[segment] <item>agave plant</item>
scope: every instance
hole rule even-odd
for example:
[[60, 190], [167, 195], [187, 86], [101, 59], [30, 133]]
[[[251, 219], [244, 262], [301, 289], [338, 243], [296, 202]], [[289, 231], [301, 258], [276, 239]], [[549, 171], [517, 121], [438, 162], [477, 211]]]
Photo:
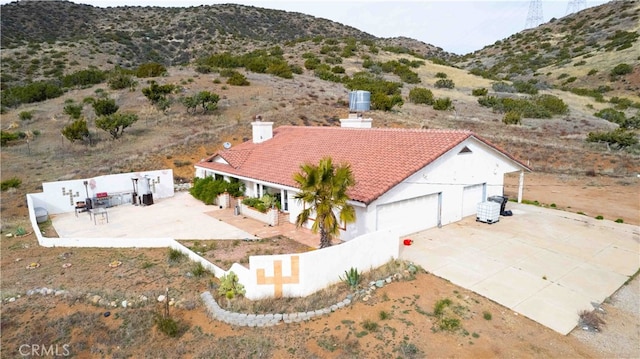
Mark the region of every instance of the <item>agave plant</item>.
[[360, 273], [358, 272], [357, 268], [351, 267], [349, 271], [345, 271], [345, 276], [339, 278], [343, 281], [352, 289], [356, 289], [361, 279]]

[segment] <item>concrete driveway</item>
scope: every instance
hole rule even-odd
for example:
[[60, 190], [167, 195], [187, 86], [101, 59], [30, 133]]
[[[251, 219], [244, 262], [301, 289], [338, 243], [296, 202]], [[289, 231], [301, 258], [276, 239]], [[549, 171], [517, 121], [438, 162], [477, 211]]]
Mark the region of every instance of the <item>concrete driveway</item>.
[[567, 334], [578, 324], [579, 312], [584, 309], [591, 310], [610, 296], [632, 275], [640, 268], [640, 231], [637, 226], [590, 218], [585, 216], [552, 209], [510, 203], [506, 206], [513, 211], [514, 217], [501, 217], [500, 221], [492, 225], [476, 222], [474, 217], [467, 218], [460, 222], [408, 236], [414, 243], [401, 249], [400, 257], [420, 265], [427, 271], [486, 297], [560, 333]]

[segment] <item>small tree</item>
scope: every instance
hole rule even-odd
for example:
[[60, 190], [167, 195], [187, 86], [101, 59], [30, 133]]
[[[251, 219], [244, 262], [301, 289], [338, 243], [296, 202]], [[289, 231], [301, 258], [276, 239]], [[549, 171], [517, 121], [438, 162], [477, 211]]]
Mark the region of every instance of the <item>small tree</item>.
[[300, 166], [300, 172], [294, 175], [294, 180], [302, 190], [294, 196], [305, 204], [303, 209], [296, 219], [297, 227], [303, 226], [315, 213], [315, 219], [311, 229], [315, 233], [320, 232], [320, 248], [330, 247], [332, 238], [339, 233], [340, 223], [345, 224], [355, 222], [355, 208], [346, 202], [350, 199], [346, 193], [356, 183], [349, 164], [343, 164], [339, 166], [334, 166], [331, 157], [321, 159], [318, 165], [306, 164]]
[[73, 143], [78, 140], [83, 140], [89, 137], [89, 132], [86, 119], [78, 119], [73, 122], [67, 126], [64, 127], [61, 132], [63, 136]]
[[444, 98], [437, 98], [434, 102], [432, 107], [436, 110], [442, 111], [446, 111], [454, 109], [453, 103], [452, 102], [450, 98], [446, 97]]
[[135, 114], [130, 114], [117, 113], [110, 115], [101, 117], [95, 120], [95, 126], [105, 131], [109, 132], [113, 139], [120, 138], [126, 128], [129, 127], [138, 120], [138, 116]]
[[114, 99], [105, 98], [99, 99], [94, 101], [92, 105], [94, 109], [96, 116], [108, 116], [115, 113], [119, 108]]
[[149, 82], [149, 87], [143, 88], [142, 92], [149, 101], [160, 111], [164, 111], [169, 108], [170, 104], [170, 100], [166, 97], [175, 90], [175, 85], [170, 84], [160, 85], [153, 80]]

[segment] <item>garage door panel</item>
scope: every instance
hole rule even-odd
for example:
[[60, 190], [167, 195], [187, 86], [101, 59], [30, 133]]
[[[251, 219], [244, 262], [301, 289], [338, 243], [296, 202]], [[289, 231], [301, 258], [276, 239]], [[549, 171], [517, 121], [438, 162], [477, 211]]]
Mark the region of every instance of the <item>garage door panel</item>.
[[463, 191], [462, 212], [462, 217], [474, 215], [477, 213], [477, 204], [484, 201], [484, 195], [485, 191], [484, 184], [477, 184], [464, 187]]
[[438, 207], [439, 205], [438, 194], [433, 194], [424, 196], [403, 200], [377, 206], [377, 230], [394, 228], [400, 231], [401, 235], [412, 233], [425, 229], [437, 226], [438, 222]]

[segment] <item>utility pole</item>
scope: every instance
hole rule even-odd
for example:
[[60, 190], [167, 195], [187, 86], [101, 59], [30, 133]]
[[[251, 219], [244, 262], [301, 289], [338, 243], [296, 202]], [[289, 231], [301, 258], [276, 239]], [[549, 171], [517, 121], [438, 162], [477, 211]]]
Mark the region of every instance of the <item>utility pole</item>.
[[578, 12], [587, 8], [586, 0], [570, 0], [567, 7], [566, 14], [564, 15], [567, 15]]
[[531, 0], [529, 6], [528, 14], [525, 25], [525, 29], [534, 28], [543, 23], [542, 0]]

